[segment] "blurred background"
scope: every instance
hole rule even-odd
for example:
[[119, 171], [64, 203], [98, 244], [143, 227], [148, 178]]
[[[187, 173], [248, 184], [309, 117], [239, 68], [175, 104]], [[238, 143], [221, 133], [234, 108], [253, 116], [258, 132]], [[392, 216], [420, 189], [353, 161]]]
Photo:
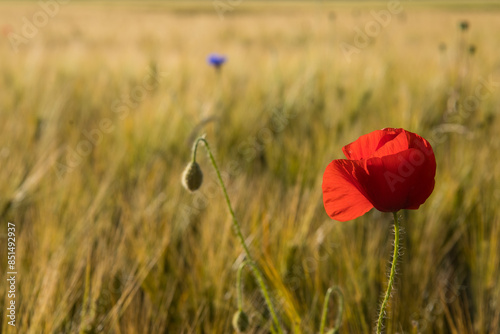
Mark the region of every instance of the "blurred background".
[[[264, 274], [283, 325], [289, 333], [318, 333], [324, 295], [329, 286], [338, 286], [345, 294], [341, 333], [367, 333], [373, 331], [386, 281], [393, 244], [392, 215], [373, 210], [356, 220], [343, 223], [330, 220], [323, 208], [321, 186], [323, 173], [329, 161], [343, 157], [341, 148], [366, 133], [386, 127], [402, 127], [431, 141], [437, 160], [436, 188], [420, 210], [403, 212], [402, 248], [393, 298], [387, 311], [386, 333], [500, 333], [500, 309], [499, 122], [500, 88], [500, 4], [495, 1], [432, 2], [414, 1], [325, 1], [263, 2], [246, 0], [184, 1], [41, 1], [0, 1], [0, 229], [2, 278], [7, 276], [7, 222], [16, 223], [16, 327], [8, 326], [9, 284], [0, 284], [1, 333], [232, 333], [231, 319], [236, 309], [236, 272], [245, 255], [232, 230], [230, 216], [209, 160], [201, 148], [197, 159], [205, 175], [203, 187], [193, 195], [181, 187], [180, 176], [190, 158], [193, 140], [204, 133], [214, 152], [248, 245]], [[250, 272], [243, 271], [244, 310], [250, 317], [250, 333], [270, 333], [270, 316]], [[211, 52], [226, 56], [226, 62], [217, 68], [206, 62]], [[331, 298], [327, 326], [333, 327], [339, 300]]]

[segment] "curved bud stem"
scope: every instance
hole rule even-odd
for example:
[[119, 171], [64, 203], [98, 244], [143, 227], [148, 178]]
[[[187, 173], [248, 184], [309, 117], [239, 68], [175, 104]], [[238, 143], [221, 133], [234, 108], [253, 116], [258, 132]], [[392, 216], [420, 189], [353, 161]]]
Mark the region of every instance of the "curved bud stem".
[[337, 294], [338, 300], [338, 305], [337, 314], [335, 322], [335, 327], [328, 333], [338, 333], [341, 323], [343, 312], [343, 302], [344, 304], [343, 294], [340, 288], [336, 286], [331, 286], [327, 291], [325, 295], [321, 320], [320, 327], [320, 334], [324, 334], [325, 326], [328, 310], [328, 305], [331, 294], [334, 292]]
[[203, 136], [196, 139], [193, 145], [192, 154], [192, 162], [196, 162], [196, 157], [198, 145], [200, 141], [201, 141], [205, 142], [205, 146], [206, 144], [208, 148], [208, 145], [204, 137], [206, 135], [203, 135]]
[[394, 222], [394, 232], [395, 236], [394, 249], [392, 263], [389, 280], [385, 296], [381, 305], [378, 319], [376, 332], [379, 334], [381, 333], [383, 325], [382, 323], [385, 315], [385, 310], [391, 295], [396, 270], [397, 260], [399, 252], [399, 223], [397, 215], [397, 212], [393, 212]]
[[237, 298], [238, 310], [241, 311], [242, 311], [243, 305], [243, 296], [241, 280], [242, 271], [245, 266], [247, 263], [247, 261], [243, 261], [238, 268], [237, 275], [237, 281], [236, 285], [237, 291]]
[[270, 298], [268, 290], [265, 284], [261, 273], [252, 257], [241, 231], [240, 225], [235, 215], [224, 183], [221, 174], [214, 157], [211, 151], [208, 143], [204, 137], [200, 137], [195, 142], [193, 149], [193, 163], [196, 159], [197, 149], [199, 142], [203, 142], [207, 151], [212, 164], [216, 172], [218, 180], [223, 192], [229, 212], [232, 218], [233, 226], [235, 232], [244, 250], [247, 259], [246, 264], [250, 265], [253, 274], [258, 284], [271, 315], [275, 329], [281, 334], [283, 331], [278, 320], [278, 318]]

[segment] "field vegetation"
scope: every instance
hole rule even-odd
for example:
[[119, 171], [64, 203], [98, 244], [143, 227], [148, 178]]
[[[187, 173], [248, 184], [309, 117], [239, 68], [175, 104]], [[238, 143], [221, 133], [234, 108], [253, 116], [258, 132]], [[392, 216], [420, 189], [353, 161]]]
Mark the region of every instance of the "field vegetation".
[[[494, 2], [429, 3], [400, 1], [398, 14], [389, 11], [387, 2], [309, 2], [277, 3], [222, 1], [224, 11], [210, 2], [72, 2], [58, 5], [58, 11], [27, 37], [23, 30], [43, 8], [39, 2], [0, 2], [0, 135], [0, 269], [7, 274], [7, 221], [16, 224], [16, 328], [7, 324], [8, 283], [0, 283], [1, 333], [232, 333], [231, 319], [237, 308], [236, 270], [244, 258], [214, 172], [202, 148], [197, 158], [206, 178], [199, 192], [189, 193], [181, 186], [180, 175], [190, 159], [193, 140], [204, 133], [218, 162], [249, 248], [264, 274], [282, 323], [289, 333], [318, 333], [325, 290], [338, 285], [345, 297], [340, 333], [372, 333], [380, 300], [385, 288], [393, 239], [391, 214], [374, 211], [345, 224], [331, 220], [323, 208], [321, 186], [323, 173], [330, 160], [342, 158], [342, 147], [368, 132], [387, 127], [403, 127], [430, 140], [438, 162], [434, 193], [418, 211], [400, 212], [404, 232], [395, 289], [387, 312], [386, 333], [500, 333], [500, 131], [499, 109], [500, 103], [500, 6]], [[244, 309], [250, 319], [250, 333], [269, 333], [271, 319], [249, 270], [243, 271]], [[205, 59], [212, 52], [224, 53], [229, 59], [218, 72]], [[339, 300], [332, 296], [327, 325], [332, 328]], [[373, 15], [383, 10], [391, 14], [381, 24]], [[23, 38], [13, 45], [13, 33]]]

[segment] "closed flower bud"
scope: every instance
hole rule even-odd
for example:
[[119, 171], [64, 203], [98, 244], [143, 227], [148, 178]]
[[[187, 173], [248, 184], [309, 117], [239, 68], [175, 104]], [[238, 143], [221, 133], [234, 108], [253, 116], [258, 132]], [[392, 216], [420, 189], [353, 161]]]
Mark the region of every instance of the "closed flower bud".
[[240, 310], [235, 313], [233, 317], [232, 322], [233, 327], [237, 332], [242, 333], [246, 331], [248, 329], [249, 325], [249, 321], [248, 317], [245, 312], [244, 312]]
[[185, 188], [190, 191], [193, 192], [200, 188], [203, 180], [203, 174], [200, 167], [197, 162], [190, 162], [185, 169], [182, 176], [182, 183]]

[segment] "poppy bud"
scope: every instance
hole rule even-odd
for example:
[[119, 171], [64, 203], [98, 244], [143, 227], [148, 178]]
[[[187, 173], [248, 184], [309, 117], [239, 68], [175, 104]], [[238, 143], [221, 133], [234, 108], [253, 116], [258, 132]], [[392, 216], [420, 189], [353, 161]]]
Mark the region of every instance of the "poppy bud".
[[193, 161], [193, 162], [189, 163], [185, 169], [182, 176], [182, 183], [185, 188], [190, 191], [193, 192], [200, 188], [203, 180], [203, 174], [200, 167], [197, 162]]
[[238, 310], [234, 315], [232, 321], [233, 328], [238, 332], [241, 333], [245, 332], [248, 329], [249, 325], [249, 320], [247, 314], [241, 310]]

